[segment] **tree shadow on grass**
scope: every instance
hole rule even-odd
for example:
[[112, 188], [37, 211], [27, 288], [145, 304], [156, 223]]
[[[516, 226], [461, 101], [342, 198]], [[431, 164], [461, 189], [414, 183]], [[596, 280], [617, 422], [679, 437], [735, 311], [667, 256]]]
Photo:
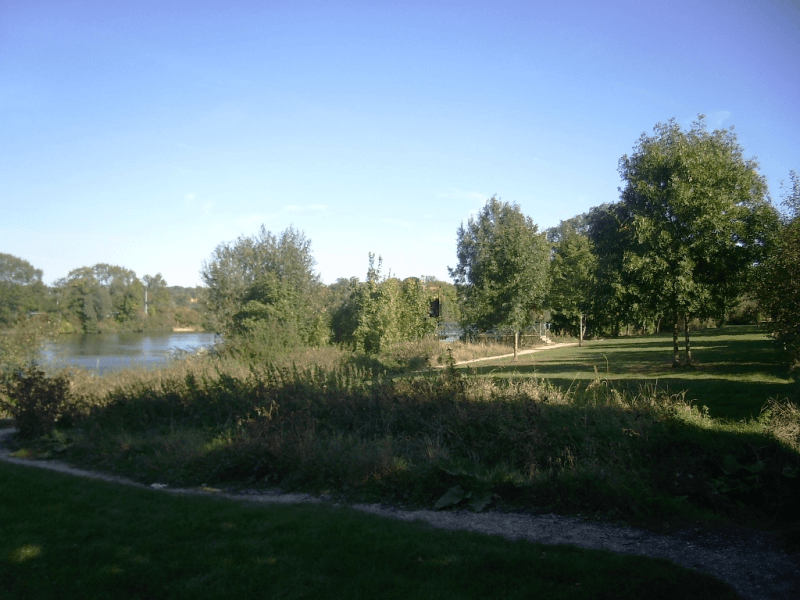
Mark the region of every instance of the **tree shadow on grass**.
[[[672, 394], [685, 393], [685, 399], [701, 406], [707, 406], [712, 417], [734, 420], [757, 418], [768, 400], [787, 398], [796, 402], [798, 398], [798, 386], [787, 380], [782, 382], [768, 381], [750, 381], [720, 376], [680, 376], [681, 369], [674, 369], [675, 376], [657, 376], [665, 371], [656, 370], [649, 374], [645, 369], [638, 369], [633, 376], [629, 373], [623, 375], [594, 368], [593, 364], [571, 362], [564, 364], [545, 364], [477, 367], [473, 371], [479, 375], [509, 378], [531, 378], [542, 379], [564, 390], [576, 390], [585, 388], [589, 383], [598, 379], [610, 380], [616, 389], [636, 394], [647, 385], [653, 385]], [[753, 373], [761, 372], [754, 367]]]
[[561, 348], [548, 352], [523, 355], [515, 364], [509, 360], [481, 363], [468, 367], [473, 373], [498, 377], [534, 377], [546, 380], [563, 389], [574, 389], [598, 378], [611, 380], [617, 388], [636, 393], [643, 385], [655, 384], [673, 393], [686, 392], [686, 399], [708, 407], [713, 417], [737, 420], [758, 417], [764, 404], [771, 398], [798, 400], [798, 388], [787, 376], [787, 369], [782, 363], [780, 350], [766, 337], [753, 339], [752, 335], [738, 335], [729, 330], [711, 330], [695, 336], [693, 343], [694, 364], [686, 367], [672, 368], [671, 338], [666, 336], [623, 339], [591, 342], [583, 347]]

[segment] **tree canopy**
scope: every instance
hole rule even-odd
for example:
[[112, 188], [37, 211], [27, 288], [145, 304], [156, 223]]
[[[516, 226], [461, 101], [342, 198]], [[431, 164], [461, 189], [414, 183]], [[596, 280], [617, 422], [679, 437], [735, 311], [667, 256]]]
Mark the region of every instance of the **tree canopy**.
[[562, 222], [558, 229], [558, 236], [547, 236], [558, 240], [554, 247], [553, 257], [550, 266], [550, 288], [548, 296], [548, 305], [570, 325], [576, 325], [580, 344], [582, 344], [586, 326], [586, 315], [591, 312], [596, 280], [597, 260], [588, 237], [579, 233], [572, 224]]
[[45, 293], [45, 288], [42, 282], [42, 270], [36, 268], [27, 261], [10, 254], [0, 253], [0, 327], [11, 327], [20, 317], [28, 312], [40, 309]]
[[759, 281], [758, 297], [771, 318], [770, 326], [776, 339], [780, 342], [787, 354], [788, 361], [796, 377], [800, 377], [800, 176], [792, 170], [791, 174], [792, 186], [787, 193], [783, 203], [787, 210], [784, 219], [785, 223], [777, 239], [774, 250], [762, 266], [762, 274]]
[[766, 199], [766, 186], [754, 160], [745, 159], [733, 130], [707, 131], [702, 115], [686, 132], [673, 120], [655, 126], [653, 136], [642, 134], [631, 156], [623, 156], [619, 164], [620, 175], [626, 184], [621, 195], [622, 211], [632, 226], [632, 240], [625, 252], [624, 269], [630, 273], [638, 284], [637, 294], [650, 309], [663, 311], [673, 325], [673, 363], [679, 365], [678, 324], [683, 320], [686, 340], [686, 363], [692, 363], [687, 321], [693, 316], [708, 316], [721, 311], [739, 294], [744, 283], [746, 271], [761, 257], [772, 226], [776, 222], [774, 210]]
[[213, 329], [231, 338], [257, 338], [261, 347], [289, 348], [298, 345], [318, 345], [327, 341], [329, 333], [326, 317], [322, 308], [321, 281], [314, 269], [315, 261], [311, 253], [311, 243], [302, 232], [289, 227], [279, 235], [268, 232], [263, 225], [258, 234], [251, 237], [240, 236], [234, 243], [223, 243], [217, 246], [210, 261], [205, 262], [200, 274], [208, 289], [207, 297]]
[[532, 220], [522, 214], [518, 206], [491, 197], [476, 218], [470, 218], [466, 226], [462, 223], [457, 232], [457, 248], [458, 266], [448, 269], [462, 301], [462, 323], [466, 328], [473, 327], [481, 330], [499, 328], [515, 332], [515, 355], [518, 348], [518, 334], [534, 320], [534, 311], [542, 308], [548, 287], [549, 245]]

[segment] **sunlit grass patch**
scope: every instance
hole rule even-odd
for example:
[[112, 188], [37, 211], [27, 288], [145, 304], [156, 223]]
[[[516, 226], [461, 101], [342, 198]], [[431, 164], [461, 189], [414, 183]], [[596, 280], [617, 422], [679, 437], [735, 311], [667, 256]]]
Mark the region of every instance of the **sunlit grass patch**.
[[599, 378], [611, 381], [619, 388], [633, 391], [642, 383], [654, 383], [671, 393], [685, 392], [687, 400], [709, 408], [713, 416], [737, 420], [756, 419], [769, 398], [788, 398], [798, 401], [798, 388], [781, 363], [780, 351], [765, 332], [752, 325], [695, 332], [693, 340], [694, 367], [672, 369], [670, 351], [672, 338], [667, 335], [647, 336], [589, 341], [585, 346], [553, 349], [546, 352], [522, 356], [513, 364], [506, 361], [482, 362], [471, 370], [477, 374], [500, 377], [545, 379], [564, 389], [574, 389], [585, 386]]

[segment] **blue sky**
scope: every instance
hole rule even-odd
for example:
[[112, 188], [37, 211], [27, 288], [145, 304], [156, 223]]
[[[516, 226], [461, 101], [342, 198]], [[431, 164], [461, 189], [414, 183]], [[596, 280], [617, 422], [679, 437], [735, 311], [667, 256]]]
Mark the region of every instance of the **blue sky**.
[[160, 272], [170, 285], [199, 285], [199, 270], [219, 243], [255, 234], [262, 223], [275, 234], [291, 225], [307, 234], [323, 281], [366, 274], [369, 251], [383, 256], [384, 268], [401, 277], [431, 275], [447, 280], [447, 267], [455, 264], [456, 230], [494, 194], [517, 205], [543, 229], [597, 205], [618, 200], [618, 161], [657, 123], [673, 118], [686, 127], [702, 112], [711, 128], [734, 126], [747, 157], [757, 157], [775, 200], [791, 169], [800, 169], [800, 10], [794, 1], [484, 2], [270, 2], [25, 0], [0, 2], [0, 251], [21, 257], [41, 269], [48, 284], [81, 266], [108, 263], [131, 268], [140, 276]]

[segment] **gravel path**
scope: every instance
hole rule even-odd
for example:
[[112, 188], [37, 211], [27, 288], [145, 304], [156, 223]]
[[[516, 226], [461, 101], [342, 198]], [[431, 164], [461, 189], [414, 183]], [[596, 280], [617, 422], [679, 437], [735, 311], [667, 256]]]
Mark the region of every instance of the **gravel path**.
[[[564, 347], [578, 346], [578, 342], [564, 342], [560, 343], [548, 343], [542, 346], [538, 346], [533, 348], [518, 351], [517, 356], [539, 352], [541, 351]], [[455, 363], [456, 366], [474, 363], [482, 361], [499, 359], [513, 357], [514, 353], [509, 353], [509, 354], [490, 356], [458, 362]], [[444, 366], [440, 366], [440, 368], [447, 368]]]
[[[742, 528], [684, 530], [671, 535], [661, 535], [634, 528], [554, 515], [534, 515], [494, 512], [481, 513], [420, 510], [409, 511], [382, 505], [352, 505], [354, 509], [380, 516], [408, 521], [422, 521], [442, 529], [460, 529], [547, 544], [563, 544], [627, 554], [667, 559], [679, 565], [710, 574], [726, 582], [743, 598], [750, 600], [786, 600], [800, 597], [800, 556], [788, 554], [781, 549], [774, 535]], [[209, 493], [240, 501], [267, 503], [330, 503], [325, 499], [302, 494], [286, 494], [279, 491], [265, 492], [252, 490], [239, 493], [222, 493], [202, 488], [171, 488], [152, 485], [148, 486], [163, 493], [204, 495]], [[11, 457], [4, 443], [15, 429], [0, 429], [0, 460], [29, 467], [53, 470], [69, 474], [143, 488], [148, 487], [123, 478], [77, 469], [57, 461], [35, 461]]]

